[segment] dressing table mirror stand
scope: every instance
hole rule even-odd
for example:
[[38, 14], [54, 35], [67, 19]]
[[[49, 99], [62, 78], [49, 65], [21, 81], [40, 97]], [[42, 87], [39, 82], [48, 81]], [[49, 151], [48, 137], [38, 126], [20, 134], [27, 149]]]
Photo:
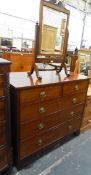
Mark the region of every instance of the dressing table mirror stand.
[[[69, 75], [67, 72], [66, 61], [68, 37], [68, 32], [69, 16], [70, 12], [63, 6], [61, 2], [57, 3], [54, 3], [49, 1], [41, 0], [40, 4], [39, 23], [40, 24], [36, 23], [35, 42], [35, 62], [38, 63], [48, 64], [53, 67], [54, 67], [54, 71], [55, 69], [58, 74], [64, 67], [65, 73], [68, 77]], [[51, 70], [53, 70], [52, 68]]]

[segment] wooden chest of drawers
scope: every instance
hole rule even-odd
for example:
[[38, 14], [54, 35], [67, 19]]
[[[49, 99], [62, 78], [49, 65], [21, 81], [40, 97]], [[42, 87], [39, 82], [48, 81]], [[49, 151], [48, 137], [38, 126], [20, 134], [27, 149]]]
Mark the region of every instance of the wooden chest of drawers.
[[86, 99], [89, 80], [87, 77], [79, 75], [72, 75], [67, 78], [62, 72], [59, 76], [54, 72], [44, 72], [40, 72], [41, 77], [42, 75], [42, 80], [37, 80], [35, 74], [30, 77], [28, 77], [26, 73], [11, 73], [10, 78], [11, 89], [10, 87], [11, 95], [12, 118], [12, 129], [13, 133], [12, 137], [13, 139], [14, 155], [17, 167], [20, 168], [26, 163], [30, 156], [55, 142], [73, 133], [78, 133], [80, 129], [84, 108]]
[[11, 145], [10, 138], [11, 140], [10, 133], [10, 107], [9, 90], [9, 74], [10, 66], [10, 62], [5, 60], [1, 58], [0, 59], [0, 173], [6, 172], [10, 169], [11, 165]]

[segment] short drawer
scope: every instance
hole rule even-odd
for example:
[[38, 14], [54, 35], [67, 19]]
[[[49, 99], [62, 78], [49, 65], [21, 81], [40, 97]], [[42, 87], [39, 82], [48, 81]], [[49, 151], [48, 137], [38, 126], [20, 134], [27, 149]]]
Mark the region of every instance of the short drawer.
[[66, 83], [63, 84], [63, 95], [67, 95], [71, 94], [78, 93], [86, 92], [87, 90], [88, 84], [88, 80], [82, 80], [84, 81], [80, 80], [82, 81], [78, 81]]
[[20, 126], [20, 139], [23, 139], [28, 137], [32, 137], [34, 135], [39, 135], [41, 133], [51, 129], [53, 127], [54, 127], [60, 123], [61, 124], [70, 119], [80, 116], [82, 116], [84, 106], [85, 105], [82, 104], [78, 105], [72, 108], [70, 108], [67, 110], [57, 112], [48, 116], [47, 117], [43, 116], [37, 120], [32, 121], [23, 123]]
[[39, 88], [27, 89], [22, 89], [20, 92], [20, 104], [27, 103], [39, 102], [47, 100], [56, 98], [61, 96], [62, 94], [62, 88], [60, 84], [60, 86], [58, 85], [54, 86], [48, 86]]
[[5, 145], [7, 143], [6, 138], [6, 129], [5, 124], [0, 124], [0, 146]]
[[44, 102], [37, 104], [36, 103], [36, 107], [33, 103], [33, 105], [31, 104], [22, 105], [20, 108], [20, 122], [24, 122], [25, 121], [39, 119], [39, 117], [46, 116], [52, 114], [56, 112], [61, 111], [68, 108], [73, 107], [78, 104], [83, 103], [84, 103], [86, 96], [86, 94], [84, 93], [80, 94], [78, 94], [65, 97], [56, 99], [57, 100], [51, 100], [45, 103]]
[[36, 137], [31, 138], [33, 139], [28, 139], [20, 142], [19, 144], [18, 142], [20, 149], [20, 159], [22, 159], [26, 157], [31, 155], [33, 153], [41, 149], [42, 148], [43, 148], [52, 143], [62, 138], [67, 135], [72, 133], [79, 129], [80, 125], [80, 118], [75, 118], [77, 119], [74, 119], [68, 122], [68, 123], [66, 122], [62, 125], [58, 125], [58, 126], [52, 129], [48, 132], [44, 134], [42, 134]]
[[2, 170], [6, 167], [8, 167], [7, 153], [8, 152], [4, 149], [0, 149], [0, 170]]

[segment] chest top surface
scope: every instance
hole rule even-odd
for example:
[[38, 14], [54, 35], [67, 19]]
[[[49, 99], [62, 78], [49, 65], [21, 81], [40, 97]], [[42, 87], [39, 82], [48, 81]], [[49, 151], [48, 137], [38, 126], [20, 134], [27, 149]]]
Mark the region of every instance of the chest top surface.
[[27, 75], [27, 72], [18, 72], [10, 73], [10, 83], [13, 87], [18, 88], [23, 88], [38, 87], [45, 85], [50, 85], [51, 83], [51, 85], [55, 84], [64, 83], [77, 81], [86, 80], [89, 78], [85, 76], [78, 74], [80, 75], [74, 75], [72, 72], [71, 76], [67, 77], [63, 71], [60, 71], [62, 72], [58, 74], [57, 75], [55, 71], [40, 71], [40, 75], [42, 78], [42, 80], [38, 80], [36, 77], [35, 73], [34, 73], [30, 76]]

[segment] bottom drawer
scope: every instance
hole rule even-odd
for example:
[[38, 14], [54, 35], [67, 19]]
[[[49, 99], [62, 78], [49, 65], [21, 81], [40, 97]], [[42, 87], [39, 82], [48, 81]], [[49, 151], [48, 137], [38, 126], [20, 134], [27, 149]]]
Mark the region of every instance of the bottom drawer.
[[0, 171], [7, 167], [8, 167], [8, 162], [7, 155], [7, 151], [4, 149], [0, 149]]
[[47, 132], [44, 134], [42, 134], [36, 137], [32, 137], [34, 138], [24, 140], [19, 143], [20, 145], [19, 144], [20, 150], [20, 159], [22, 159], [41, 149], [42, 148], [47, 147], [45, 146], [49, 145], [54, 142], [75, 131], [80, 128], [81, 120], [81, 118], [75, 118], [71, 120], [70, 119], [67, 123], [66, 121], [63, 125], [58, 125], [57, 127], [53, 128], [48, 132]]

